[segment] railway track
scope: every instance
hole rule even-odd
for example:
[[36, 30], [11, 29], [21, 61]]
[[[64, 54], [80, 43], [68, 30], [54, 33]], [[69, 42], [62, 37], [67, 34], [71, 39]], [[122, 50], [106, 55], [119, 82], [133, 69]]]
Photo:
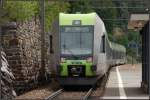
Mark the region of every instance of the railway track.
[[82, 99], [83, 100], [87, 100], [89, 98], [93, 91], [93, 88], [91, 88]]
[[93, 87], [89, 89], [90, 88], [82, 88], [82, 87], [76, 90], [76, 88], [74, 87], [69, 87], [69, 91], [65, 89], [64, 91], [64, 89], [60, 89], [50, 95], [46, 98], [44, 99], [47, 100], [81, 100], [94, 99], [98, 99], [103, 95], [105, 87], [109, 74], [109, 72], [107, 75], [101, 78], [98, 82], [99, 84], [97, 88], [95, 90]]
[[[70, 93], [69, 95], [69, 92], [64, 91], [63, 89], [59, 89], [59, 90], [53, 93], [44, 99], [47, 100], [59, 100], [57, 99], [61, 100], [60, 99], [66, 100], [64, 99], [71, 99], [69, 100], [74, 99], [87, 100], [89, 98], [93, 91], [93, 88], [91, 88], [87, 91], [89, 92], [83, 92], [82, 94], [84, 95], [80, 95], [82, 93], [81, 92], [73, 92], [75, 93], [71, 92]], [[62, 94], [67, 96], [64, 98], [65, 97], [60, 95]], [[70, 95], [71, 95], [71, 97], [70, 98], [66, 98]], [[79, 94], [81, 97], [77, 98], [77, 94], [79, 97]], [[72, 94], [76, 93], [76, 95], [74, 95]]]
[[51, 100], [55, 98], [64, 91], [62, 90], [64, 89], [59, 89], [59, 90], [53, 93], [49, 96], [44, 99], [46, 100]]

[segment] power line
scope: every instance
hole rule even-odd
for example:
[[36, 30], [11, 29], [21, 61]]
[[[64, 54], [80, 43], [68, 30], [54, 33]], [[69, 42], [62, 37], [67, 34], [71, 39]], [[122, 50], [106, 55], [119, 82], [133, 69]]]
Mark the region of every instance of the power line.
[[102, 20], [111, 21], [119, 21], [126, 20], [130, 20], [126, 18], [125, 19], [121, 18], [115, 19], [107, 19], [103, 18], [105, 19], [102, 18]]
[[117, 8], [122, 9], [120, 8], [125, 9], [147, 9], [149, 7], [126, 7], [128, 6], [124, 7], [120, 7], [119, 6], [117, 7], [118, 6], [114, 7], [109, 6], [111, 7], [106, 6], [104, 7], [93, 7], [91, 8], [98, 9], [116, 9]]
[[[128, 1], [149, 1], [147, 0], [110, 0], [113, 1], [121, 1], [119, 2]], [[61, 0], [64, 1], [71, 1], [75, 2], [78, 1], [82, 1], [80, 0]], [[88, 0], [91, 1], [97, 1], [95, 2], [100, 1], [105, 1], [103, 0]], [[50, 0], [53, 1], [60, 1], [58, 0]], [[47, 0], [47, 1], [48, 1], [49, 0]]]
[[[70, 1], [75, 2], [80, 1], [82, 0], [40, 0], [43, 1], [66, 1], [66, 2]], [[149, 1], [147, 0], [110, 0], [115, 2], [116, 1], [124, 2], [131, 1]], [[15, 0], [18, 1], [40, 1], [38, 0]], [[88, 0], [91, 1], [95, 2], [102, 1], [106, 1], [104, 0]], [[5, 0], [8, 1], [16, 1], [14, 0]]]

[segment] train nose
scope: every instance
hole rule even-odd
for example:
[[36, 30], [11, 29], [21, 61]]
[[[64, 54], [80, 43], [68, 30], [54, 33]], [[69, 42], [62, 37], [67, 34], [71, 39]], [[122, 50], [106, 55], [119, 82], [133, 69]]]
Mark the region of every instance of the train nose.
[[76, 73], [81, 73], [82, 71], [82, 69], [80, 68], [71, 68], [71, 72]]
[[74, 76], [83, 77], [85, 76], [85, 66], [79, 65], [69, 65], [68, 68], [68, 74], [69, 76], [73, 76], [74, 78]]
[[76, 68], [71, 68], [71, 72], [76, 72]]

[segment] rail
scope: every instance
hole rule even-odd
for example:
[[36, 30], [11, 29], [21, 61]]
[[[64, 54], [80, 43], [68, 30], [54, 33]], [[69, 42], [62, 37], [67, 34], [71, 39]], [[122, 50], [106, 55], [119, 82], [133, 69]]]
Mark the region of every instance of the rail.
[[47, 100], [51, 100], [56, 97], [63, 92], [63, 89], [59, 89], [59, 90], [53, 93], [44, 99]]
[[92, 93], [93, 89], [92, 87], [86, 94], [83, 98], [82, 100], [87, 100]]

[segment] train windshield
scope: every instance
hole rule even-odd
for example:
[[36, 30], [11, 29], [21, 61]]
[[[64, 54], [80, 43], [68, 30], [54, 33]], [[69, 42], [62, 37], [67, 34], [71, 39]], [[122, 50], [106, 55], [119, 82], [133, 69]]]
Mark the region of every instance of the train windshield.
[[61, 30], [61, 54], [64, 55], [90, 55], [92, 54], [93, 40], [93, 28], [88, 26], [85, 27], [81, 26], [83, 27], [67, 26], [66, 27], [62, 27]]

